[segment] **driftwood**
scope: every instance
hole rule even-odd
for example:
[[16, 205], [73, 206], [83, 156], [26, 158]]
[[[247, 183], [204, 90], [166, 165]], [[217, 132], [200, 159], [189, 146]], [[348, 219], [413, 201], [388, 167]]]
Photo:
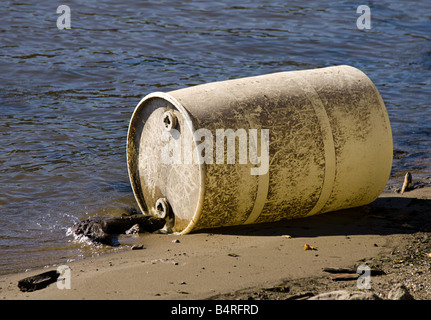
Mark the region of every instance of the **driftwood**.
[[411, 173], [409, 172], [407, 172], [404, 179], [403, 185], [401, 190], [401, 194], [402, 194], [406, 191], [408, 191], [412, 189], [413, 188], [412, 177]]
[[[325, 272], [330, 273], [330, 278], [334, 281], [341, 281], [356, 280], [360, 275], [357, 271], [356, 269], [350, 268], [333, 268], [327, 267], [329, 268], [323, 268], [324, 273]], [[372, 276], [385, 275], [385, 272], [379, 269], [371, 268], [370, 271], [370, 275]]]
[[31, 292], [37, 290], [42, 289], [46, 287], [50, 284], [56, 282], [60, 274], [55, 270], [53, 271], [49, 271], [33, 276], [25, 278], [19, 281], [18, 284], [19, 289], [24, 292]]
[[124, 234], [131, 228], [136, 225], [139, 226], [137, 232], [153, 232], [163, 228], [166, 222], [164, 219], [157, 218], [152, 216], [140, 214], [134, 214], [127, 216], [94, 216], [79, 222], [73, 226], [72, 231], [77, 235], [82, 235], [87, 237], [93, 241], [114, 246], [118, 244], [117, 238], [119, 234]]

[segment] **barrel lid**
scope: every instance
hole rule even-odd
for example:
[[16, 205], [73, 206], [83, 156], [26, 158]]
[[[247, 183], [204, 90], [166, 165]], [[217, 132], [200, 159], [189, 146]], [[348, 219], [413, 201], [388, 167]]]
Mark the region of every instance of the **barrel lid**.
[[129, 127], [127, 142], [127, 158], [129, 177], [136, 200], [141, 210], [156, 216], [166, 216], [169, 231], [185, 233], [189, 232], [198, 220], [202, 205], [204, 188], [204, 165], [199, 162], [198, 153], [193, 137], [194, 127], [189, 115], [185, 108], [174, 98], [168, 94], [161, 92], [154, 92], [144, 97], [138, 104], [132, 116]]

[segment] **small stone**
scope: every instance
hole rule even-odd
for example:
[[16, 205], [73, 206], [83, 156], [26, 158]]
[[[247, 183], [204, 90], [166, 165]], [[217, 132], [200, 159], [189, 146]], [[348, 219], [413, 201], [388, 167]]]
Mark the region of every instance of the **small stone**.
[[131, 249], [132, 250], [140, 250], [144, 249], [144, 248], [143, 244], [136, 244], [132, 246]]
[[403, 285], [397, 285], [396, 287], [389, 292], [388, 297], [389, 300], [414, 300], [414, 299], [408, 291], [406, 287]]
[[344, 290], [339, 290], [337, 291], [328, 292], [320, 294], [319, 294], [308, 299], [309, 300], [382, 300], [377, 295], [373, 293], [357, 292], [349, 293], [348, 291]]
[[355, 293], [351, 293], [349, 298], [347, 299], [350, 300], [382, 300], [379, 296], [373, 293], [369, 292], [357, 292]]
[[349, 293], [345, 290], [337, 290], [339, 291], [335, 291], [323, 293], [319, 294], [308, 299], [309, 300], [347, 300]]
[[239, 255], [235, 253], [228, 253], [228, 256], [233, 257], [239, 257]]
[[180, 240], [176, 239], [175, 239], [171, 242], [174, 243], [180, 243]]

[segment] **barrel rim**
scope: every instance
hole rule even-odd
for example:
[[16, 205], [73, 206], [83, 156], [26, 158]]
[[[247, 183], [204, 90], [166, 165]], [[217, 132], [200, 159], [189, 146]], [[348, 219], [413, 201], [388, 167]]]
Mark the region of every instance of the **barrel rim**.
[[[139, 102], [135, 108], [130, 120], [128, 129], [126, 150], [127, 148], [128, 150], [129, 142], [132, 137], [132, 124], [133, 124], [143, 108], [145, 108], [145, 102], [153, 98], [157, 98], [165, 100], [173, 105], [179, 111], [186, 121], [186, 125], [190, 131], [192, 135], [195, 131], [192, 121], [188, 112], [177, 99], [167, 93], [158, 91], [145, 95]], [[199, 167], [200, 180], [199, 193], [199, 199], [194, 213], [186, 228], [178, 233], [183, 234], [189, 233], [195, 226], [198, 221], [202, 211], [205, 188], [205, 167], [203, 163], [198, 163]], [[144, 211], [141, 204], [144, 195], [138, 193], [135, 187], [132, 179], [134, 175], [130, 167], [131, 159], [129, 159], [129, 153], [127, 149], [126, 155], [129, 179], [131, 183], [133, 194], [141, 210]], [[152, 214], [150, 207], [148, 211]]]

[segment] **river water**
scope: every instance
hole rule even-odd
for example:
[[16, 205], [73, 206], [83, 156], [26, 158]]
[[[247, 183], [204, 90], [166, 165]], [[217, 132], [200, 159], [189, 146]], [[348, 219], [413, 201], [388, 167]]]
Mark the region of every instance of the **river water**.
[[[371, 2], [338, 1], [334, 2], [312, 1], [171, 1], [165, 0], [132, 2], [104, 0], [69, 1], [71, 29], [57, 28], [57, 7], [63, 3], [28, 0], [26, 1], [0, 1], [0, 147], [0, 275], [63, 263], [105, 250], [78, 243], [66, 234], [67, 228], [80, 219], [97, 214], [119, 214], [125, 207], [136, 206], [129, 182], [126, 161], [126, 139], [128, 123], [135, 106], [143, 96], [154, 91], [167, 91], [209, 82], [282, 71], [298, 70], [345, 64], [359, 68], [372, 79], [384, 99], [392, 125], [395, 153], [392, 174], [387, 189], [400, 185], [406, 170], [412, 172], [414, 178], [425, 181], [431, 174], [431, 114], [430, 109], [431, 87], [431, 1], [386, 0]], [[357, 28], [358, 5], [368, 5], [370, 9], [371, 28], [362, 30]]]

